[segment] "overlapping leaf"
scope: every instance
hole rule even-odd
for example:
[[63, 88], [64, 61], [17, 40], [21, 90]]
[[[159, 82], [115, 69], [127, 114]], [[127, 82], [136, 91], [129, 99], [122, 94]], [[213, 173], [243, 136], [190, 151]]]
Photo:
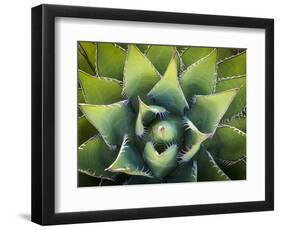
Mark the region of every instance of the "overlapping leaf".
[[161, 153], [160, 153], [154, 148], [154, 144], [151, 142], [147, 142], [145, 146], [144, 152], [143, 156], [147, 164], [151, 170], [154, 177], [158, 178], [162, 178], [169, 174], [176, 166], [177, 164], [177, 160], [178, 146], [175, 144], [171, 145], [167, 148]]
[[184, 162], [189, 162], [195, 155], [199, 150], [200, 149], [201, 143], [211, 136], [211, 134], [204, 133], [200, 132], [194, 124], [186, 117], [184, 119], [184, 125], [186, 129], [185, 140], [185, 150], [179, 155], [179, 159], [181, 163]]
[[198, 170], [198, 181], [217, 181], [230, 180], [230, 179], [221, 169], [217, 164], [211, 154], [203, 148], [201, 148], [200, 151], [197, 156]]
[[109, 43], [98, 43], [97, 46], [97, 68], [99, 76], [118, 79], [118, 80], [122, 80], [123, 78], [123, 73], [124, 65], [126, 57], [126, 51], [121, 47], [120, 46]]
[[218, 78], [224, 77], [228, 77], [241, 75], [245, 75], [246, 73], [246, 53], [245, 51], [230, 57], [219, 62], [218, 67]]
[[181, 56], [182, 60], [186, 67], [187, 67], [196, 62], [202, 58], [206, 57], [213, 49], [214, 48], [204, 47], [188, 47]]
[[178, 81], [177, 72], [177, 66], [176, 57], [174, 56], [171, 60], [167, 69], [163, 77], [152, 89], [148, 94], [148, 97], [152, 98], [153, 103], [157, 103], [156, 104], [161, 106], [165, 106], [168, 110], [177, 114], [183, 115], [185, 110], [189, 107], [181, 88]]
[[234, 127], [226, 125], [221, 125], [223, 126], [218, 127], [212, 139], [203, 144], [205, 145], [207, 149], [211, 152], [218, 158], [228, 161], [236, 161], [246, 156], [246, 134], [242, 131]]
[[114, 175], [110, 172], [104, 170], [111, 164], [111, 163], [114, 159], [116, 155], [116, 153], [110, 151], [110, 150], [106, 144], [103, 140], [101, 136], [95, 136], [87, 141], [83, 144], [79, 146], [78, 151], [79, 149], [78, 158], [78, 166], [79, 172], [87, 175], [90, 176], [98, 178], [105, 178], [109, 180], [114, 180]]
[[92, 137], [98, 134], [98, 132], [93, 126], [86, 118], [87, 117], [83, 116], [78, 118], [78, 144], [79, 146], [86, 141]]
[[132, 145], [128, 144], [128, 138], [125, 134], [125, 136], [117, 157], [113, 163], [105, 170], [107, 171], [124, 173], [129, 175], [142, 176], [151, 177], [151, 175], [149, 171], [144, 163], [143, 159], [141, 156]]
[[[218, 50], [214, 49], [204, 48], [204, 53], [208, 51], [208, 54], [198, 60], [187, 68], [183, 73], [180, 78], [180, 84], [186, 98], [190, 101], [193, 95], [207, 95], [212, 93], [215, 85], [216, 75], [216, 67], [217, 51]], [[194, 49], [190, 48], [187, 50]]]
[[[152, 63], [159, 72], [159, 73], [163, 75], [164, 74], [171, 59], [175, 53], [176, 50], [175, 47], [171, 46], [151, 45], [153, 46], [150, 46], [146, 54], [147, 57]], [[178, 54], [176, 52], [177, 67], [179, 68], [180, 63]]]
[[98, 105], [106, 105], [114, 103], [122, 100], [121, 90], [122, 91], [120, 84], [117, 80], [109, 78], [94, 77], [84, 72], [80, 71], [78, 73], [79, 77], [79, 81], [81, 86], [83, 90], [84, 95], [86, 99], [87, 103]]
[[81, 42], [79, 43], [85, 54], [86, 58], [94, 73], [95, 73], [96, 67], [96, 44], [92, 42]]
[[227, 90], [219, 93], [209, 95], [197, 96], [194, 98], [195, 102], [191, 109], [188, 112], [188, 117], [201, 132], [208, 133], [213, 133], [216, 128], [236, 95], [239, 89], [234, 88], [234, 89]]
[[237, 94], [235, 98], [229, 107], [224, 116], [224, 119], [229, 118], [235, 115], [243, 110], [246, 106], [246, 75], [242, 75], [240, 76], [233, 77], [227, 78], [220, 78], [216, 86], [216, 92], [222, 92], [229, 89], [235, 88], [239, 88], [239, 92]]
[[128, 97], [133, 98], [137, 98], [138, 96], [143, 99], [143, 98], [152, 88], [160, 79], [160, 76], [158, 72], [152, 64], [139, 50], [135, 45], [129, 45], [126, 63], [124, 69], [123, 93], [127, 95]]
[[152, 121], [156, 116], [157, 115], [159, 115], [161, 117], [165, 117], [168, 112], [164, 107], [163, 107], [152, 105], [149, 106], [142, 102], [140, 98], [139, 99], [139, 110], [136, 123], [135, 131], [136, 135], [141, 136], [145, 133], [145, 125]]
[[82, 51], [78, 50], [78, 69], [82, 70], [83, 71], [92, 75], [95, 75], [95, 71], [93, 71], [93, 70], [89, 64], [86, 58], [81, 52]]
[[81, 104], [80, 107], [83, 112], [88, 120], [99, 132], [108, 145], [121, 145], [124, 134], [132, 132], [134, 125], [135, 120], [134, 116], [128, 105], [127, 101], [120, 102], [108, 105], [101, 105]]
[[168, 183], [181, 182], [196, 182], [197, 180], [197, 161], [188, 161], [190, 162], [185, 162], [180, 164], [166, 179], [166, 180]]

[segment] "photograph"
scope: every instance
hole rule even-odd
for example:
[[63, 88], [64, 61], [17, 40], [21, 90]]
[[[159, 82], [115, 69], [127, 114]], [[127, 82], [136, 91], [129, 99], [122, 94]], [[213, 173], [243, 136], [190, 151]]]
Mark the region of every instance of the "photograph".
[[78, 187], [149, 184], [228, 181], [239, 180], [247, 180], [247, 153], [246, 149], [247, 131], [246, 75], [247, 49], [242, 47], [212, 47], [181, 45], [117, 43], [113, 42], [91, 41], [77, 41], [77, 169]]

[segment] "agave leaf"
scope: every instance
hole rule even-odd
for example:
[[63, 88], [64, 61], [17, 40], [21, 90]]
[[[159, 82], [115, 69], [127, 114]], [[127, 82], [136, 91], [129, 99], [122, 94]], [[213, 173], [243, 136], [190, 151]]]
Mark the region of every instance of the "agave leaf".
[[134, 122], [134, 116], [128, 105], [128, 100], [123, 101], [108, 105], [98, 105], [84, 104], [80, 104], [81, 109], [88, 120], [99, 132], [102, 136], [106, 143], [110, 146], [115, 147], [112, 145], [119, 145], [122, 143], [123, 137], [126, 133], [130, 133], [132, 130]]
[[227, 58], [236, 54], [237, 54], [237, 49], [231, 48], [217, 48], [218, 53], [217, 56], [217, 61], [219, 62], [226, 58]]
[[126, 57], [126, 51], [121, 47], [120, 46], [108, 43], [98, 43], [97, 46], [97, 68], [99, 76], [107, 77], [110, 78], [114, 78], [122, 81], [123, 77], [123, 73], [124, 65]]
[[162, 178], [169, 174], [176, 166], [177, 164], [177, 160], [178, 146], [175, 144], [171, 145], [165, 149], [162, 153], [158, 153], [158, 152], [154, 147], [153, 143], [151, 142], [147, 142], [145, 146], [145, 147], [143, 155], [145, 161], [151, 170], [154, 177], [158, 178]]
[[178, 157], [180, 162], [189, 162], [199, 150], [202, 142], [204, 141], [212, 135], [200, 132], [194, 124], [186, 117], [184, 117], [184, 125], [186, 129], [185, 142], [185, 146], [186, 150], [183, 151]]
[[116, 155], [116, 153], [110, 151], [110, 150], [106, 144], [103, 140], [100, 135], [99, 135], [90, 139], [86, 142], [81, 145], [78, 149], [79, 150], [78, 155], [78, 168], [79, 172], [86, 174], [86, 175], [98, 178], [104, 178], [110, 180], [114, 180], [114, 176], [111, 172], [105, 171], [105, 167], [106, 169], [114, 159]]
[[187, 67], [196, 62], [202, 58], [206, 56], [212, 52], [214, 48], [202, 47], [189, 47], [183, 52], [181, 56], [182, 60], [186, 67]]
[[[78, 88], [78, 103], [85, 103], [86, 102], [84, 96], [84, 94], [82, 88]], [[83, 114], [81, 110], [80, 109], [79, 107], [78, 109], [78, 117], [84, 116], [83, 115]]]
[[184, 46], [176, 46], [176, 48], [179, 54], [181, 55], [190, 47]]
[[[175, 53], [175, 47], [173, 46], [165, 46], [157, 45], [153, 45], [149, 47], [149, 48], [146, 55], [147, 57], [152, 63], [162, 76], [164, 74], [171, 59]], [[177, 56], [177, 65], [179, 68], [179, 63], [180, 65], [178, 54]]]
[[204, 48], [208, 50], [208, 54], [200, 59], [196, 62], [188, 67], [182, 74], [180, 78], [180, 84], [184, 93], [185, 97], [190, 101], [193, 95], [207, 95], [212, 93], [215, 85], [216, 75], [216, 68], [217, 50], [212, 48], [211, 52], [209, 52], [209, 48]]
[[132, 145], [128, 144], [128, 137], [129, 136], [125, 135], [120, 149], [117, 157], [114, 161], [106, 170], [106, 171], [115, 172], [119, 172], [124, 173], [130, 175], [142, 176], [151, 177], [151, 175], [146, 166], [141, 156], [135, 149]]
[[223, 116], [236, 95], [239, 89], [234, 88], [234, 89], [229, 90], [209, 95], [199, 95], [194, 98], [194, 104], [188, 112], [188, 117], [197, 128], [202, 132], [206, 133], [210, 133], [214, 132], [220, 121]]
[[152, 64], [141, 52], [135, 45], [129, 45], [128, 51], [127, 58], [124, 69], [123, 93], [127, 95], [128, 97], [133, 98], [137, 98], [139, 95], [143, 99], [144, 97], [151, 89], [160, 79], [160, 76], [158, 72]]
[[236, 76], [241, 75], [245, 75], [246, 73], [246, 51], [245, 51], [238, 54], [225, 59], [218, 63], [218, 70], [217, 68], [218, 74], [218, 78], [225, 77]]
[[90, 176], [81, 172], [79, 172], [78, 175], [78, 187], [82, 187], [95, 186], [99, 186], [101, 182], [101, 179]]
[[136, 123], [136, 126], [135, 131], [136, 135], [141, 136], [144, 134], [145, 130], [145, 129], [144, 125], [150, 122], [158, 115], [161, 117], [165, 117], [168, 112], [165, 108], [158, 106], [151, 105], [149, 106], [144, 103], [139, 97], [139, 111]]
[[86, 58], [94, 73], [96, 69], [96, 44], [92, 42], [79, 42], [80, 46], [83, 50], [86, 55]]
[[82, 51], [78, 50], [78, 69], [79, 69], [92, 75], [95, 75], [95, 73], [90, 66], [86, 58], [81, 52]]
[[218, 127], [212, 139], [209, 140], [204, 143], [205, 147], [211, 152], [212, 152], [214, 156], [227, 161], [235, 161], [240, 159], [246, 155], [246, 134], [242, 131], [234, 127], [227, 125], [223, 125], [219, 127]]
[[178, 166], [176, 168], [166, 179], [166, 181], [169, 183], [182, 182], [196, 182], [197, 180], [197, 162], [195, 161], [188, 161], [190, 162], [186, 162], [182, 163]]
[[219, 92], [233, 88], [238, 88], [240, 89], [235, 98], [229, 107], [223, 118], [225, 118], [223, 119], [229, 118], [240, 112], [245, 108], [246, 104], [246, 75], [240, 75], [242, 76], [238, 76], [227, 78], [220, 78], [216, 86], [216, 92]]
[[104, 105], [111, 104], [118, 101], [122, 100], [122, 96], [121, 93], [122, 89], [118, 81], [114, 79], [108, 78], [95, 77], [81, 71], [78, 72], [79, 76], [79, 80], [85, 96], [87, 103], [98, 105]]
[[222, 122], [222, 125], [228, 125], [236, 128], [240, 130], [245, 133], [246, 133], [246, 118], [245, 116], [243, 117], [239, 117], [229, 120], [225, 120], [227, 121]]
[[98, 134], [98, 132], [86, 118], [87, 117], [83, 116], [78, 118], [78, 144], [79, 146], [90, 138]]
[[138, 48], [142, 53], [146, 53], [147, 49], [148, 51], [149, 45], [143, 44], [138, 44], [136, 45]]
[[221, 169], [218, 165], [213, 158], [210, 153], [203, 148], [200, 148], [200, 151], [197, 156], [198, 174], [198, 181], [219, 181], [230, 180], [230, 179]]
[[174, 56], [171, 60], [163, 77], [152, 89], [148, 94], [148, 96], [153, 99], [151, 100], [154, 102], [158, 105], [163, 106], [169, 110], [180, 115], [184, 114], [185, 109], [189, 107], [181, 88], [178, 81], [177, 74], [177, 65], [176, 56]]
[[84, 94], [82, 88], [78, 88], [78, 103], [85, 103], [86, 102], [85, 99]]
[[245, 180], [247, 172], [246, 171], [246, 159], [244, 158], [242, 158], [234, 162], [229, 162], [221, 161], [217, 159], [217, 162], [220, 167], [231, 179], [232, 180]]

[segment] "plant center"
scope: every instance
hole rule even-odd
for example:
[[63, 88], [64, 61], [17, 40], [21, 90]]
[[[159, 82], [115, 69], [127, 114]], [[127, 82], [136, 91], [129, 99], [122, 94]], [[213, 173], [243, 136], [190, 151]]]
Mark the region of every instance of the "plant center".
[[176, 125], [172, 122], [165, 120], [167, 121], [160, 121], [156, 123], [152, 126], [152, 136], [153, 140], [157, 143], [168, 143], [174, 141], [177, 137], [177, 130], [178, 132]]

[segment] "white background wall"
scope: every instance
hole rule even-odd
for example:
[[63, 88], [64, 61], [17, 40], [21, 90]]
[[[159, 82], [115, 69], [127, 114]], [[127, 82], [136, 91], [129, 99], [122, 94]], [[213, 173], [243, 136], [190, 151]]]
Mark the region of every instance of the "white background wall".
[[[1, 147], [0, 152], [0, 179], [1, 183], [0, 196], [0, 223], [1, 229], [39, 229], [40, 227], [30, 222], [30, 167], [30, 125], [31, 121], [30, 116], [30, 83], [30, 23], [31, 17], [30, 8], [43, 2], [34, 0], [24, 1], [7, 0], [1, 2], [0, 38], [1, 42], [0, 55], [0, 99], [1, 103], [0, 122]], [[253, 1], [237, 0], [233, 1], [217, 0], [201, 0], [189, 1], [185, 0], [161, 1], [143, 0], [139, 1], [121, 0], [97, 0], [93, 1], [79, 0], [58, 0], [54, 1], [46, 1], [44, 3], [92, 6], [135, 9], [169, 11], [195, 13], [215, 14], [258, 17], [267, 17], [275, 19], [275, 109], [275, 118], [281, 117], [281, 110], [279, 100], [281, 94], [277, 87], [281, 85], [279, 64], [281, 51], [280, 42], [280, 7], [277, 0]], [[276, 143], [275, 150], [275, 212], [250, 213], [177, 218], [146, 220], [75, 225], [67, 226], [68, 229], [90, 229], [94, 228], [103, 229], [172, 229], [176, 228], [193, 229], [236, 229], [258, 229], [273, 228], [281, 223], [281, 167], [279, 167], [281, 146], [280, 120], [275, 119], [275, 139]], [[55, 229], [64, 229], [66, 226], [56, 226]]]

